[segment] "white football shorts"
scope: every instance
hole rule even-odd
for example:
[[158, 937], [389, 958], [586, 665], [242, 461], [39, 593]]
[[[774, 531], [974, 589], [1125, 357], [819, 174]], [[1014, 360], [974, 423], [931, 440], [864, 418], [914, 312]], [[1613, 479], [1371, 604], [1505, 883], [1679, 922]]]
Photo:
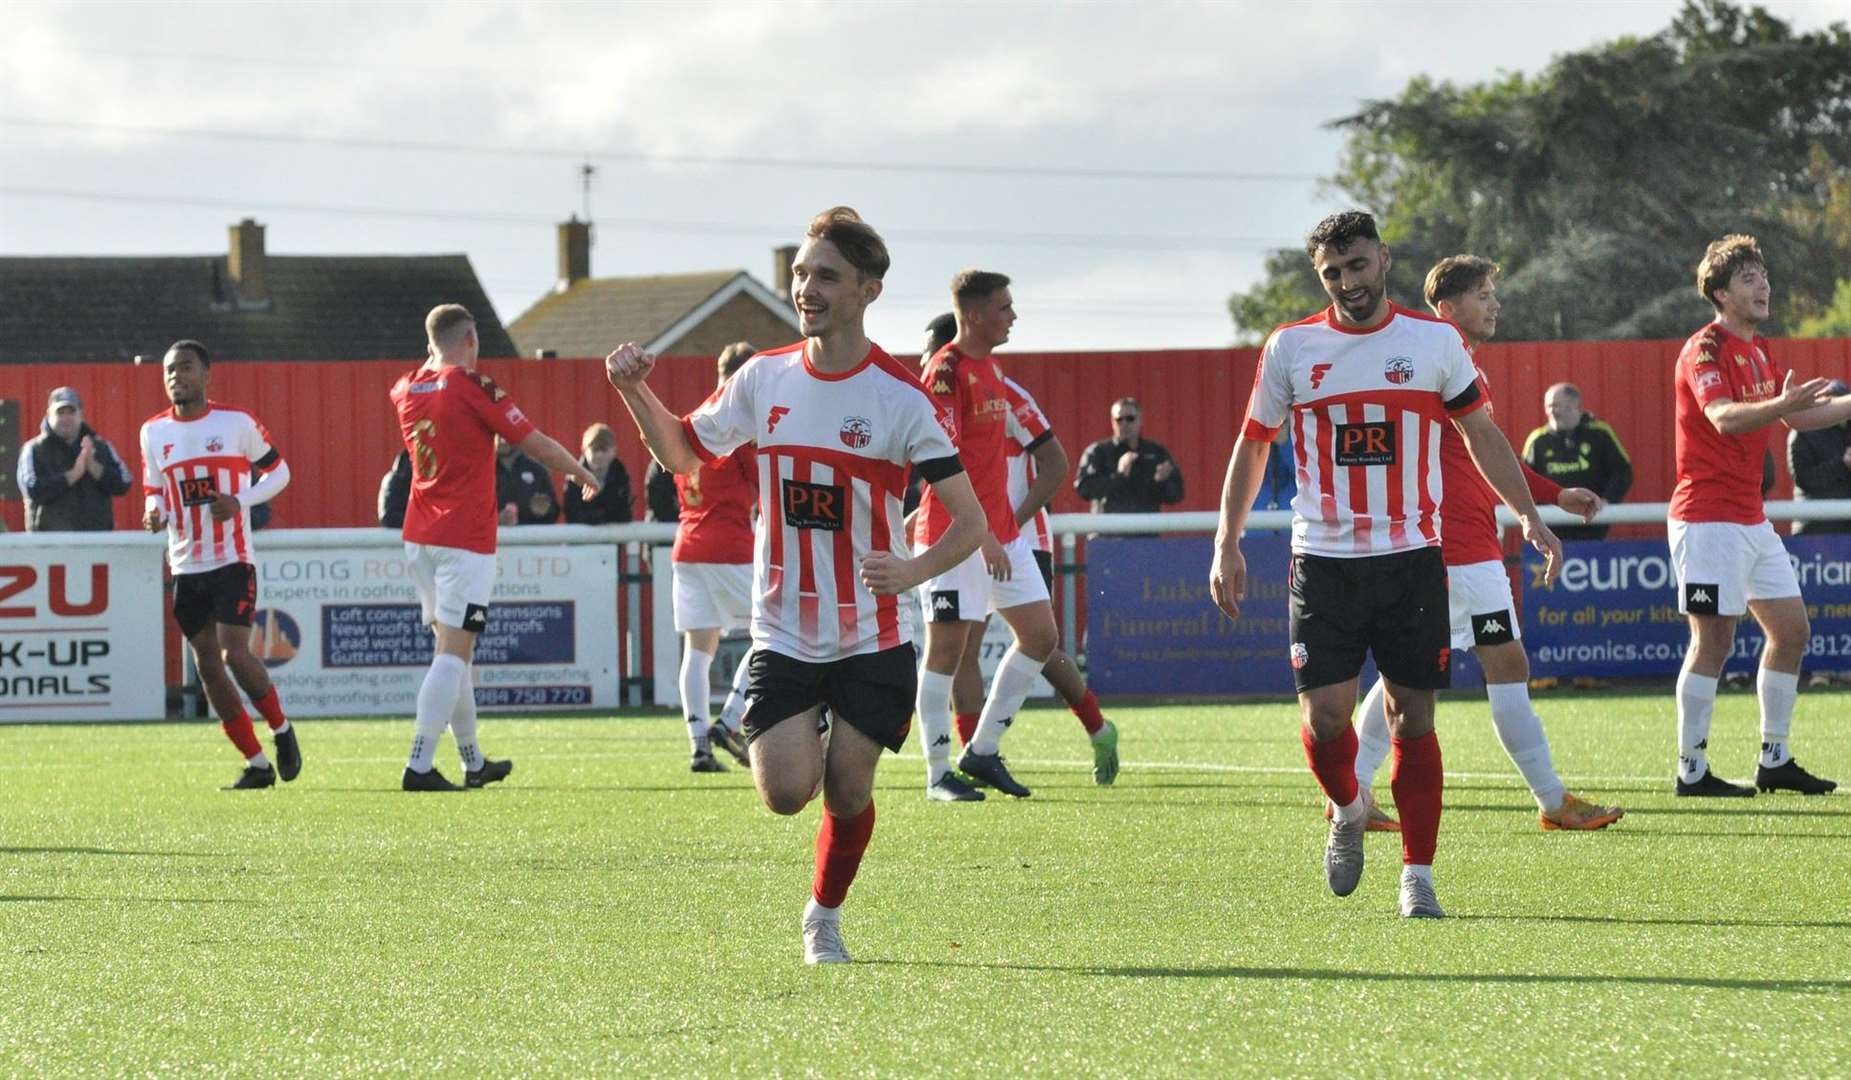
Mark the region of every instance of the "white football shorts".
[[673, 584], [673, 619], [676, 632], [717, 628], [727, 632], [746, 629], [749, 625], [753, 599], [753, 564], [676, 563], [672, 564]]
[[1451, 628], [1451, 648], [1465, 650], [1519, 640], [1521, 636], [1508, 573], [1502, 561], [1494, 560], [1446, 567]]
[[1003, 546], [1011, 568], [1011, 578], [1001, 581], [991, 578], [980, 549], [958, 565], [918, 587], [918, 594], [926, 622], [982, 621], [989, 613], [1049, 599], [1047, 586], [1034, 555], [1034, 548], [1027, 536], [1020, 535]]
[[1789, 555], [1771, 523], [1765, 520], [1753, 525], [1724, 522], [1684, 522], [1669, 518], [1667, 532], [1673, 569], [1678, 581], [1678, 611], [1688, 614], [1739, 616], [1747, 612], [1747, 601], [1778, 599], [1802, 595]]
[[479, 633], [485, 629], [487, 611], [494, 587], [497, 567], [496, 556], [455, 548], [406, 542], [405, 549], [408, 566], [421, 604], [424, 621]]

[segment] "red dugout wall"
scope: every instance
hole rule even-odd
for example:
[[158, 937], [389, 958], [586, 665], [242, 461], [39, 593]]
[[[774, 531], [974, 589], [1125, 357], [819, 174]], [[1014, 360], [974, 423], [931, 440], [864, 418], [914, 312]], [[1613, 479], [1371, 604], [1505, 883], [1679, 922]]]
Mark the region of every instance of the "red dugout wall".
[[[273, 504], [275, 527], [373, 525], [378, 482], [400, 445], [386, 394], [394, 380], [417, 361], [220, 363], [213, 368], [213, 396], [249, 408], [262, 418], [292, 464], [292, 487]], [[1110, 402], [1127, 395], [1139, 398], [1146, 412], [1145, 432], [1175, 453], [1186, 480], [1185, 509], [1212, 509], [1244, 407], [1258, 350], [1221, 349], [1113, 353], [1013, 354], [1005, 359], [1010, 372], [1037, 397], [1076, 463], [1086, 443], [1108, 434]], [[1670, 494], [1673, 411], [1670, 381], [1677, 341], [1491, 344], [1480, 357], [1498, 403], [1497, 420], [1516, 443], [1542, 421], [1541, 396], [1548, 384], [1565, 380], [1579, 384], [1589, 409], [1615, 426], [1635, 463], [1634, 501], [1663, 500]], [[484, 366], [549, 433], [576, 449], [579, 434], [594, 421], [614, 427], [641, 514], [641, 476], [647, 458], [616, 394], [606, 384], [599, 359], [487, 361]], [[0, 396], [21, 401], [22, 418], [34, 432], [51, 388], [72, 385], [83, 394], [88, 421], [139, 467], [136, 437], [142, 421], [166, 406], [156, 366], [74, 365], [5, 365]], [[1851, 379], [1851, 340], [1775, 341], [1775, 359], [1799, 372]], [[712, 389], [712, 362], [702, 358], [669, 358], [652, 381], [657, 392], [675, 410], [691, 409]], [[140, 499], [117, 500], [118, 527], [135, 528]], [[1068, 485], [1055, 503], [1061, 512], [1086, 509]], [[15, 502], [0, 505], [10, 529], [22, 526], [22, 506]], [[1791, 491], [1782, 460], [1779, 495]]]

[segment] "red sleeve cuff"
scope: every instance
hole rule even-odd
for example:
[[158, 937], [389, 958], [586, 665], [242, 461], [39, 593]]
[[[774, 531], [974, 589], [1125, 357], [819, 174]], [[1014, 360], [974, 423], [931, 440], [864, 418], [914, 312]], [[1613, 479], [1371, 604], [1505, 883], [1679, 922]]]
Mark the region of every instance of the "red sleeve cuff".
[[1532, 499], [1540, 505], [1544, 504], [1553, 505], [1558, 500], [1563, 489], [1561, 485], [1535, 471], [1527, 465], [1520, 462]]
[[692, 416], [681, 418], [682, 429], [690, 446], [703, 463], [711, 463], [717, 460], [717, 456], [706, 448], [696, 433], [692, 421]]
[[1269, 427], [1250, 417], [1246, 421], [1242, 431], [1242, 437], [1250, 441], [1270, 443], [1277, 435], [1279, 427]]

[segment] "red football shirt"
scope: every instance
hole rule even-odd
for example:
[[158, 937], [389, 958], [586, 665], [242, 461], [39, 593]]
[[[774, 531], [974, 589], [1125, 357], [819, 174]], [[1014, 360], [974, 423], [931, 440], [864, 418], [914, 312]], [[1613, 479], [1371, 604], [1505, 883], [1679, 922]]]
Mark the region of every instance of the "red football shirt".
[[1676, 414], [1674, 490], [1670, 502], [1669, 517], [1685, 522], [1727, 522], [1753, 525], [1765, 520], [1761, 491], [1763, 461], [1775, 424], [1738, 435], [1724, 435], [1704, 416], [1703, 407], [1714, 401], [1757, 402], [1778, 397], [1784, 372], [1768, 355], [1766, 338], [1742, 339], [1713, 322], [1688, 339], [1677, 358], [1674, 378]]
[[754, 561], [754, 537], [751, 514], [758, 495], [758, 466], [755, 446], [748, 444], [719, 459], [701, 465], [695, 472], [674, 477], [681, 510], [670, 560], [681, 563], [750, 564]]
[[[1448, 567], [1503, 560], [1501, 533], [1495, 514], [1501, 500], [1477, 468], [1460, 432], [1450, 423], [1443, 427], [1441, 437], [1441, 461], [1443, 489], [1441, 508], [1443, 561]], [[1540, 505], [1554, 505], [1562, 487], [1520, 463], [1531, 497]], [[1482, 369], [1478, 369], [1478, 383], [1488, 416], [1494, 411], [1487, 380]]]
[[454, 365], [435, 366], [430, 363], [400, 378], [389, 394], [401, 424], [401, 434], [412, 461], [413, 481], [402, 534], [405, 541], [491, 554], [496, 550], [497, 509], [494, 436], [519, 444], [535, 427], [501, 388], [486, 375]]
[[[948, 430], [955, 430], [959, 456], [985, 514], [989, 528], [999, 542], [1007, 544], [1020, 534], [1009, 497], [1006, 457], [1013, 408], [1001, 369], [994, 357], [974, 358], [962, 354], [954, 345], [947, 345], [932, 358], [921, 379]], [[951, 515], [929, 484], [922, 498], [912, 540], [916, 549], [935, 543], [950, 528]]]

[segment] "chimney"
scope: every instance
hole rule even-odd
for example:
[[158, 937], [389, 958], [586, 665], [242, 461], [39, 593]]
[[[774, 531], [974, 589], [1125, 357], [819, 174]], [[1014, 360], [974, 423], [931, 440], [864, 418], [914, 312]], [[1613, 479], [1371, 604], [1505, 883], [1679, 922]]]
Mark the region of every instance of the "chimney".
[[791, 294], [794, 261], [799, 245], [783, 245], [774, 248], [773, 288], [780, 298], [787, 303], [792, 303]]
[[267, 283], [265, 245], [265, 227], [251, 218], [246, 218], [229, 228], [229, 246], [228, 269], [230, 278], [236, 286], [239, 307], [268, 307], [271, 298]]
[[579, 221], [575, 214], [570, 220], [557, 226], [558, 244], [558, 278], [555, 288], [556, 292], [564, 292], [576, 282], [590, 277], [591, 227], [589, 223]]

